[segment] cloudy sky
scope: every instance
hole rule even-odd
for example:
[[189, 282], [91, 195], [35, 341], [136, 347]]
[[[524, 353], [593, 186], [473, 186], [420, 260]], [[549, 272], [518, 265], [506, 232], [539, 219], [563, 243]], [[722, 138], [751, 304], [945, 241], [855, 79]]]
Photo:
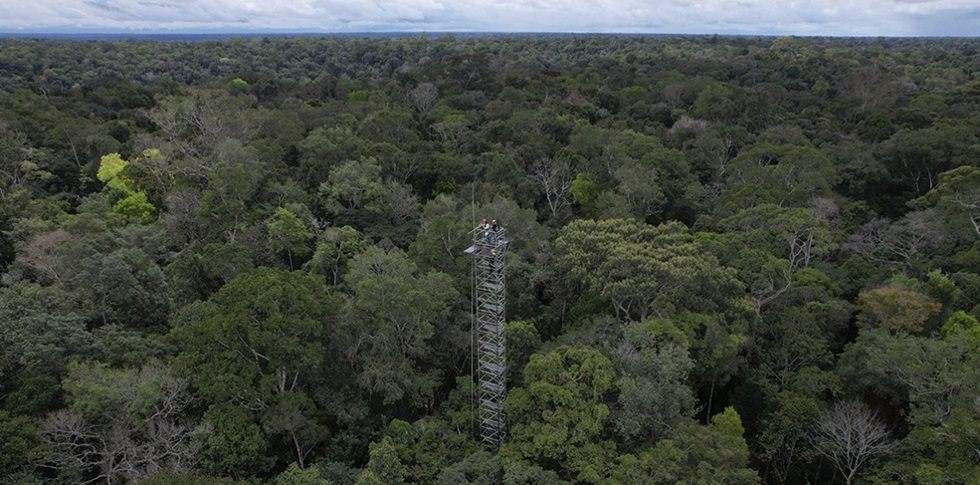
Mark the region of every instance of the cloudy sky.
[[160, 33], [205, 32], [239, 33], [252, 32], [365, 32], [369, 31], [488, 32], [581, 32], [810, 35], [855, 36], [980, 36], [980, 0], [0, 0], [0, 32], [149, 32]]

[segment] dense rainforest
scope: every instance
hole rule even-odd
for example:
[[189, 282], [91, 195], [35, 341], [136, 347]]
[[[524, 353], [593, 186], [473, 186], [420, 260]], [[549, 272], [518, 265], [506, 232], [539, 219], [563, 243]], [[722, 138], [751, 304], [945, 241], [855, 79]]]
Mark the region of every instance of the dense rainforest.
[[[290, 484], [461, 484], [660, 483], [711, 484], [978, 484], [980, 462], [980, 39], [877, 39], [686, 36], [529, 35], [456, 37], [420, 35], [390, 38], [325, 37], [238, 37], [192, 41], [0, 39], [0, 479], [3, 483]], [[496, 449], [478, 442], [474, 378], [471, 230], [485, 216], [507, 228], [507, 440]]]

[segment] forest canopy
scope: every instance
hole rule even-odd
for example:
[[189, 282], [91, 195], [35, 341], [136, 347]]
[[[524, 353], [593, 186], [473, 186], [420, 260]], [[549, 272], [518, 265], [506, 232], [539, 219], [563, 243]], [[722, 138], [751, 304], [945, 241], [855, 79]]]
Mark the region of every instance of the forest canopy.
[[[980, 469], [980, 39], [567, 35], [423, 36], [234, 37], [196, 41], [0, 39], [0, 481], [7, 483], [289, 484], [498, 483], [975, 483]], [[507, 438], [499, 449], [481, 445], [474, 412], [470, 232], [482, 217], [497, 219], [507, 228]]]

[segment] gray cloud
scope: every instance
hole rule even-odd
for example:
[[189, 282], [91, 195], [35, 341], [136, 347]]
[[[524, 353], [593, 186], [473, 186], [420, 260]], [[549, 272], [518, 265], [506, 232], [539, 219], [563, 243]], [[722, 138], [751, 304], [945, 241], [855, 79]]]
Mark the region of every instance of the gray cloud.
[[71, 29], [173, 31], [189, 30], [238, 31], [245, 29], [323, 32], [364, 30], [455, 31], [498, 31], [621, 32], [896, 36], [909, 35], [976, 35], [980, 30], [980, 7], [975, 0], [880, 0], [876, 2], [856, 2], [852, 0], [623, 0], [195, 0], [34, 0], [26, 1], [4, 1], [0, 8], [0, 31]]

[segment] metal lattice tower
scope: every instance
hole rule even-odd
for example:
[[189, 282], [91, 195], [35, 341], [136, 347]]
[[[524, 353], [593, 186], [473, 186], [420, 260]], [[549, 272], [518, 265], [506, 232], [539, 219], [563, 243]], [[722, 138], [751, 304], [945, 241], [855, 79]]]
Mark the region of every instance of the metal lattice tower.
[[503, 442], [505, 435], [505, 421], [503, 403], [506, 396], [505, 375], [506, 366], [504, 329], [505, 323], [505, 292], [504, 265], [507, 246], [506, 230], [501, 228], [496, 231], [487, 231], [480, 226], [472, 231], [473, 245], [465, 251], [475, 257], [474, 290], [477, 334], [479, 414], [481, 440], [487, 445], [498, 446]]

